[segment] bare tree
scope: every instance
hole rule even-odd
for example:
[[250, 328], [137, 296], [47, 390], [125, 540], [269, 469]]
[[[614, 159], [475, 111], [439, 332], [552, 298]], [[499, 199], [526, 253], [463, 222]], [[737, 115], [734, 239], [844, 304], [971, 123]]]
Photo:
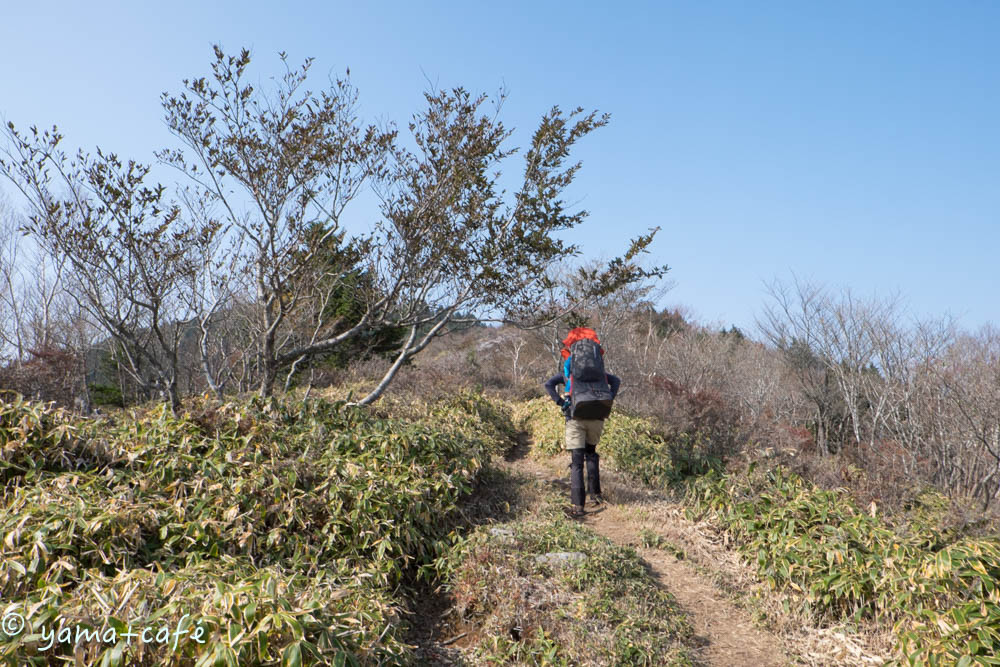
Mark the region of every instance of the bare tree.
[[940, 462], [951, 468], [958, 478], [950, 480], [953, 485], [958, 480], [961, 489], [981, 499], [985, 508], [1000, 495], [1000, 331], [987, 325], [975, 335], [960, 336], [944, 355], [942, 362], [935, 370], [935, 375], [941, 384], [941, 398], [953, 409], [955, 417], [953, 437], [957, 448], [944, 453], [948, 460]]
[[794, 378], [802, 394], [811, 404], [813, 409], [817, 445], [822, 452], [832, 452], [837, 445], [831, 438], [841, 425], [840, 415], [845, 411], [837, 367], [839, 362], [828, 354], [838, 346], [836, 319], [830, 312], [830, 298], [824, 289], [796, 278], [791, 286], [775, 281], [765, 287], [772, 302], [766, 305], [762, 315], [757, 321], [757, 326], [766, 338], [784, 354], [790, 376]]
[[18, 230], [19, 226], [15, 212], [6, 199], [0, 199], [0, 360], [6, 355], [17, 368], [24, 361], [26, 354], [25, 330], [23, 309], [27, 288], [20, 266], [23, 244]]
[[64, 275], [66, 257], [53, 257], [22, 233], [23, 219], [6, 200], [0, 201], [0, 358], [7, 357], [8, 365], [3, 370], [3, 385], [36, 399], [58, 401], [64, 405], [88, 406], [85, 378], [85, 348], [80, 333], [90, 330], [79, 320], [66, 290]]
[[935, 414], [925, 401], [928, 392], [934, 393], [931, 371], [954, 338], [954, 324], [948, 319], [903, 324], [893, 311], [887, 311], [883, 317], [869, 319], [865, 325], [873, 350], [873, 366], [878, 371], [861, 374], [861, 388], [867, 407], [869, 450], [875, 453], [877, 441], [881, 444], [879, 464], [899, 469], [910, 479], [918, 475], [917, 462], [926, 449], [927, 436], [935, 430], [933, 423]]
[[193, 316], [192, 325], [197, 327], [196, 350], [187, 352], [198, 359], [190, 365], [199, 367], [205, 384], [220, 400], [229, 385], [236, 377], [239, 359], [250, 353], [253, 343], [245, 328], [245, 319], [241, 314], [250, 282], [240, 273], [241, 246], [245, 236], [240, 232], [233, 233], [231, 228], [223, 226], [216, 218], [212, 201], [201, 192], [184, 187], [179, 193], [185, 215], [197, 228], [217, 230], [191, 251], [191, 270], [181, 275], [182, 284], [179, 291], [187, 309]]
[[164, 187], [144, 184], [150, 168], [134, 161], [122, 162], [117, 156], [97, 150], [96, 157], [80, 152], [72, 160], [59, 148], [62, 137], [56, 129], [40, 132], [34, 127], [28, 134], [20, 134], [11, 123], [7, 127], [8, 146], [0, 160], [0, 170], [24, 195], [30, 208], [25, 228], [50, 256], [66, 258], [69, 293], [79, 300], [79, 306], [118, 342], [128, 370], [140, 385], [158, 389], [174, 409], [180, 404], [177, 389], [177, 352], [183, 324], [189, 317], [177, 292], [183, 277], [191, 272], [190, 251], [210, 239], [214, 230], [183, 225], [178, 219], [178, 208], [164, 201]]

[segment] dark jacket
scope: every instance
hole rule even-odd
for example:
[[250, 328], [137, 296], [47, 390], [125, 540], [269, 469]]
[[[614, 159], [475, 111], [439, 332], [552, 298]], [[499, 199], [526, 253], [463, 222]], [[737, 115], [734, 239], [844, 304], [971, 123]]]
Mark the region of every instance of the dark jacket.
[[[560, 373], [548, 379], [544, 385], [547, 393], [554, 402], [561, 407], [562, 407], [566, 400], [558, 395], [556, 388], [559, 385], [566, 385], [566, 379], [564, 374]], [[618, 377], [612, 374], [607, 374], [607, 378], [613, 398], [617, 396], [621, 381]]]

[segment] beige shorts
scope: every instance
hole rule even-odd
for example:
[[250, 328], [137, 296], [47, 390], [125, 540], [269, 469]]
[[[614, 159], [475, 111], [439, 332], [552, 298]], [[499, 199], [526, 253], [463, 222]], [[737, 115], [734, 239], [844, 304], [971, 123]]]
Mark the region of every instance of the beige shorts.
[[565, 446], [567, 450], [584, 448], [586, 444], [597, 445], [601, 436], [605, 421], [596, 419], [590, 420], [571, 419], [566, 422], [565, 441]]

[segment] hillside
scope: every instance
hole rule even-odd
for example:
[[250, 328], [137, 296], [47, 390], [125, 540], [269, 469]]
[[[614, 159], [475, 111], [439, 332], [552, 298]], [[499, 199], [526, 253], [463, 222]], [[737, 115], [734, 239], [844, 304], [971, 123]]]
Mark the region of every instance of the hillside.
[[669, 437], [653, 421], [618, 412], [609, 420], [601, 448], [611, 507], [580, 522], [565, 518], [565, 456], [558, 448], [561, 420], [558, 410], [541, 399], [511, 403], [467, 391], [432, 400], [383, 399], [373, 408], [347, 406], [338, 390], [322, 398], [188, 402], [176, 418], [163, 405], [89, 419], [19, 399], [3, 403], [0, 418], [4, 493], [2, 585], [5, 640], [0, 646], [5, 664], [165, 665], [210, 664], [876, 664], [996, 664], [1000, 551], [995, 540], [975, 536], [949, 519], [944, 501], [928, 491], [903, 514], [885, 518], [876, 506], [860, 507], [848, 493], [820, 490], [788, 470], [780, 458], [760, 456], [750, 466], [733, 459], [725, 472], [701, 442]]

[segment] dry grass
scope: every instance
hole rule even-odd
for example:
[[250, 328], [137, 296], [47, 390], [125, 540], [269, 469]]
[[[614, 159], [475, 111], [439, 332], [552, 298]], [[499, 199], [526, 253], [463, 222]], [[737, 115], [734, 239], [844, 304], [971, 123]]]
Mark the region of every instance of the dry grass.
[[[562, 515], [562, 498], [539, 484], [515, 475], [507, 478], [532, 498], [533, 510], [517, 518], [477, 529], [441, 565], [453, 605], [447, 633], [469, 632], [460, 643], [467, 661], [473, 664], [590, 665], [631, 664], [642, 665], [691, 664], [691, 625], [672, 597], [654, 583], [634, 550], [617, 546]], [[538, 562], [535, 557], [551, 552], [582, 552], [586, 560], [561, 566]]]

